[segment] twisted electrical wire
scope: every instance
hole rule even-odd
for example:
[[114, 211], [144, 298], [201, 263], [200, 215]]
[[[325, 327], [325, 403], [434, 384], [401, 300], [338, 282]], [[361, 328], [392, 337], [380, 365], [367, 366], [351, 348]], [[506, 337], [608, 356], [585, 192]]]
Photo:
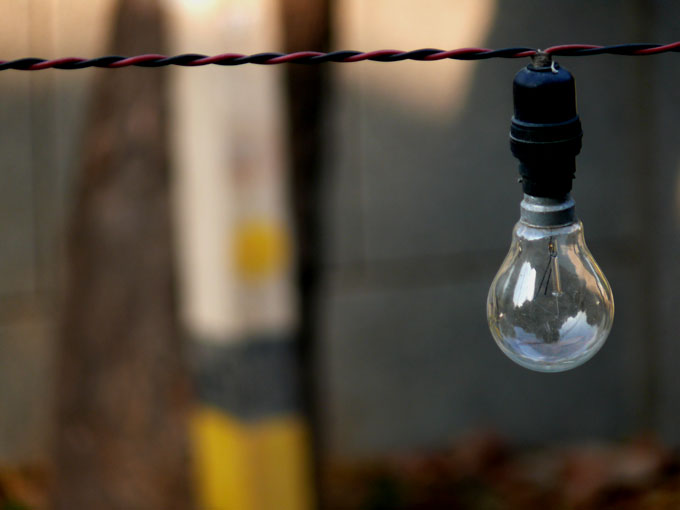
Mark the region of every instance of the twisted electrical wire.
[[448, 51], [430, 48], [410, 51], [390, 50], [381, 50], [366, 52], [344, 50], [326, 53], [311, 51], [305, 51], [290, 53], [278, 53], [272, 52], [247, 55], [236, 53], [228, 53], [211, 56], [199, 54], [183, 54], [170, 57], [158, 54], [147, 54], [130, 57], [116, 56], [106, 56], [90, 59], [72, 57], [49, 60], [38, 58], [24, 58], [8, 61], [0, 61], [0, 71], [9, 69], [33, 71], [48, 69], [59, 69], [72, 70], [92, 67], [114, 69], [132, 66], [153, 68], [173, 65], [177, 66], [192, 67], [211, 65], [232, 66], [247, 64], [273, 65], [286, 63], [309, 64], [318, 64], [327, 62], [350, 63], [363, 61], [394, 62], [409, 60], [415, 61], [464, 60], [481, 60], [495, 58], [515, 58], [530, 57], [540, 52], [555, 56], [566, 56], [575, 57], [607, 54], [631, 56], [642, 56], [673, 52], [680, 52], [680, 41], [668, 44], [633, 43], [605, 46], [574, 44], [555, 46], [542, 50], [525, 47], [516, 47], [499, 49], [471, 48], [461, 48]]

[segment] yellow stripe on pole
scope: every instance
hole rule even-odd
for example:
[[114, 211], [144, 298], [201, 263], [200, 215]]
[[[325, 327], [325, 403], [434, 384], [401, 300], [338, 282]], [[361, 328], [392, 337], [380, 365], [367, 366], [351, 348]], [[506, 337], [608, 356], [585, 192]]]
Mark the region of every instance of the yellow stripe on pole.
[[275, 417], [252, 423], [243, 422], [214, 407], [202, 406], [195, 411], [192, 421], [192, 434], [199, 508], [203, 510], [308, 510], [312, 507], [310, 469], [308, 461], [308, 437], [304, 422], [298, 417]]

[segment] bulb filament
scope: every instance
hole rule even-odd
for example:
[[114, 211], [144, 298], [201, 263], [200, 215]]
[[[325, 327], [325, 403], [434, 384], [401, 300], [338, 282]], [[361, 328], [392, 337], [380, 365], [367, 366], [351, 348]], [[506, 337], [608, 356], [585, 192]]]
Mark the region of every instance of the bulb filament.
[[553, 282], [554, 290], [550, 293], [554, 296], [558, 296], [562, 294], [561, 282], [557, 257], [556, 243], [553, 237], [550, 237], [548, 247], [549, 255], [545, 270], [540, 281], [534, 297], [536, 297], [540, 294], [542, 289], [544, 295], [547, 295], [550, 284], [551, 277], [553, 278], [554, 284]]

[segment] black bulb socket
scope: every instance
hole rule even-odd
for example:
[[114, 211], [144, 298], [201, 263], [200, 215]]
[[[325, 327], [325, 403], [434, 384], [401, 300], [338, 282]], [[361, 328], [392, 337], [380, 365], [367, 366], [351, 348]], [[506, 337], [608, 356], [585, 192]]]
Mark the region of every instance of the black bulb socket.
[[538, 54], [528, 66], [518, 72], [513, 81], [514, 114], [511, 121], [510, 142], [512, 153], [520, 161], [519, 170], [524, 193], [534, 196], [559, 199], [567, 196], [571, 190], [575, 171], [575, 158], [581, 150], [582, 130], [576, 106], [575, 80], [569, 71], [561, 67], [546, 54]]

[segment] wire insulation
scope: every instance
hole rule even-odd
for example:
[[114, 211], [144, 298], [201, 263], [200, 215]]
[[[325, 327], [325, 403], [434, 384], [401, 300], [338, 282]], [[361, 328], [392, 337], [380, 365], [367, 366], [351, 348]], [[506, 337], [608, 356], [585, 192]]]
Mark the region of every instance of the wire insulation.
[[344, 50], [327, 53], [311, 51], [303, 51], [291, 53], [280, 53], [272, 52], [247, 55], [236, 53], [228, 53], [211, 56], [199, 54], [186, 54], [171, 56], [148, 54], [129, 57], [119, 56], [106, 56], [90, 59], [72, 57], [49, 60], [37, 58], [24, 58], [8, 61], [0, 61], [0, 71], [8, 69], [34, 71], [48, 69], [74, 70], [92, 67], [114, 69], [133, 66], [154, 68], [173, 65], [178, 66], [193, 67], [210, 65], [233, 66], [248, 64], [271, 65], [288, 63], [305, 64], [318, 64], [327, 62], [350, 63], [365, 61], [386, 62], [395, 62], [407, 60], [417, 61], [462, 60], [482, 60], [494, 58], [520, 58], [533, 56], [540, 51], [551, 55], [575, 57], [607, 54], [630, 56], [645, 56], [673, 52], [680, 53], [680, 41], [667, 44], [636, 43], [605, 46], [574, 44], [554, 46], [541, 50], [525, 47], [517, 47], [498, 49], [474, 48], [463, 48], [451, 50], [428, 48], [409, 51], [391, 50], [387, 49], [367, 52]]

